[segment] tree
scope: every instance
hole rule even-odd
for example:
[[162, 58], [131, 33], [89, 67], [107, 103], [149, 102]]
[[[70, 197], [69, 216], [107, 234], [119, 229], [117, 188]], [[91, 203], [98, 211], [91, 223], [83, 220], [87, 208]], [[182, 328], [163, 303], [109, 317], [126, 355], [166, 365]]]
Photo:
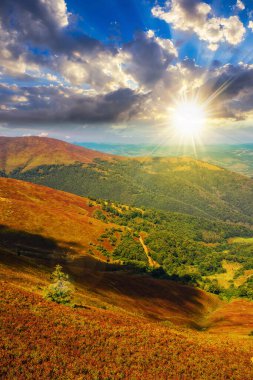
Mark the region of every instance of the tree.
[[55, 270], [52, 274], [52, 284], [51, 284], [46, 288], [45, 293], [45, 298], [48, 300], [61, 304], [69, 304], [72, 298], [72, 294], [73, 290], [72, 286], [69, 280], [69, 276], [62, 271], [62, 267], [60, 265], [56, 265]]

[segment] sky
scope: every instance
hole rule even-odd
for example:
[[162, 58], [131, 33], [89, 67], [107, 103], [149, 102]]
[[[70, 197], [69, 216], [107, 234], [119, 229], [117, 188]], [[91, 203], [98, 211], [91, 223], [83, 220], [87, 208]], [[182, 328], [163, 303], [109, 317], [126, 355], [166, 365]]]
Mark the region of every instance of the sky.
[[[55, 137], [71, 141], [85, 141], [121, 143], [174, 143], [178, 137], [175, 130], [174, 115], [182, 111], [181, 103], [196, 105], [197, 109], [204, 110], [205, 127], [198, 138], [204, 143], [244, 143], [253, 142], [253, 2], [241, 0], [225, 1], [173, 0], [169, 1], [132, 0], [0, 0], [0, 135], [11, 136], [27, 136], [31, 135]], [[186, 125], [191, 115], [185, 114]]]

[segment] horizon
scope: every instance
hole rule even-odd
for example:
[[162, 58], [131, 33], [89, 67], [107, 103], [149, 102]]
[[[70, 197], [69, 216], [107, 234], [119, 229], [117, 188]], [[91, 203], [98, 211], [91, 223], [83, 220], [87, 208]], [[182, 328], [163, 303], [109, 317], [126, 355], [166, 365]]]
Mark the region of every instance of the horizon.
[[[77, 141], [73, 139], [66, 138], [59, 136], [55, 135], [49, 136], [51, 135], [32, 134], [18, 135], [14, 135], [0, 134], [0, 137], [13, 138], [38, 137], [42, 139], [53, 139], [58, 140], [74, 145], [82, 146], [82, 144], [92, 144], [100, 146], [102, 145], [115, 146], [136, 146], [155, 147], [156, 145], [150, 142], [142, 142], [144, 143], [136, 142], [131, 142], [117, 141], [113, 142], [107, 141], [83, 140]], [[233, 141], [235, 142], [217, 142], [212, 143], [208, 143], [202, 144], [204, 143], [195, 144], [193, 148], [201, 148], [203, 151], [206, 147], [233, 146], [245, 146], [249, 145], [249, 146], [253, 145], [253, 141], [243, 142]], [[185, 149], [189, 149], [187, 148], [193, 149], [192, 143], [185, 144], [179, 147], [177, 143], [171, 144], [167, 142], [166, 144], [157, 146], [157, 149], [170, 148]]]

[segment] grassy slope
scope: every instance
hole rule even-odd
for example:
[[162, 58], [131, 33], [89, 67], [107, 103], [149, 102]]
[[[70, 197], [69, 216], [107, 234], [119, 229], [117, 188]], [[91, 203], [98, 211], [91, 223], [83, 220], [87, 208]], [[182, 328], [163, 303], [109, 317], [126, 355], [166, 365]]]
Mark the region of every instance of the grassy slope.
[[145, 158], [125, 159], [100, 153], [53, 139], [31, 137], [29, 138], [0, 138], [0, 168], [5, 174], [80, 195], [113, 200], [134, 205], [186, 213], [198, 216], [243, 222], [252, 223], [253, 205], [253, 180], [218, 167], [189, 158]]
[[59, 247], [64, 247], [70, 251], [75, 250], [76, 245], [78, 248], [78, 252], [86, 251], [90, 248], [89, 243], [91, 242], [96, 243], [100, 235], [104, 232], [106, 228], [113, 226], [113, 224], [107, 224], [92, 217], [93, 212], [100, 207], [94, 206], [90, 207], [88, 199], [83, 198], [63, 192], [21, 181], [4, 178], [0, 178], [0, 205], [1, 211], [0, 224], [9, 228], [26, 232], [32, 234], [38, 234], [47, 239], [51, 239], [56, 242]]
[[23, 290], [5, 282], [0, 282], [1, 307], [0, 320], [1, 337], [2, 343], [0, 349], [1, 362], [0, 377], [6, 379], [59, 379], [63, 380], [80, 379], [165, 379], [191, 380], [218, 379], [251, 380], [253, 375], [252, 350], [252, 339], [228, 338], [182, 329], [180, 330], [132, 316], [128, 316], [119, 312], [99, 310], [95, 308], [83, 310], [75, 310], [47, 302], [37, 295]]
[[[85, 246], [88, 242], [87, 237], [95, 239], [107, 224], [93, 219], [85, 199], [43, 187], [10, 179], [0, 179], [0, 204], [2, 221], [9, 229], [0, 242], [0, 326], [2, 343], [0, 349], [1, 368], [0, 378], [11, 379], [117, 379], [127, 378], [136, 379], [154, 379], [158, 378], [189, 379], [252, 379], [253, 369], [251, 360], [253, 344], [250, 337], [239, 337], [238, 333], [246, 336], [253, 328], [252, 302], [238, 301], [228, 304], [202, 291], [167, 281], [117, 270], [116, 266], [103, 263], [85, 253]], [[87, 308], [73, 309], [44, 301], [41, 296], [44, 287], [49, 283], [51, 269], [60, 260], [75, 287], [75, 302]], [[28, 238], [30, 255], [17, 255], [15, 241], [8, 241], [8, 231], [19, 228], [15, 238], [25, 230]], [[49, 252], [63, 252], [71, 241], [75, 255], [51, 257]], [[211, 333], [184, 328], [187, 327], [208, 328]], [[55, 246], [42, 249], [53, 237]], [[80, 227], [85, 235], [84, 240], [80, 240]], [[43, 240], [34, 240], [34, 236], [43, 236]]]
[[92, 162], [94, 158], [98, 158], [107, 160], [111, 160], [112, 155], [106, 154], [88, 149], [75, 146], [59, 140], [47, 138], [42, 138], [34, 136], [30, 137], [21, 137], [15, 138], [1, 137], [0, 135], [0, 169], [6, 171], [7, 173], [20, 167], [24, 170], [27, 170], [42, 164], [46, 165], [54, 163], [57, 164], [64, 164], [68, 165], [76, 162], [87, 163]]

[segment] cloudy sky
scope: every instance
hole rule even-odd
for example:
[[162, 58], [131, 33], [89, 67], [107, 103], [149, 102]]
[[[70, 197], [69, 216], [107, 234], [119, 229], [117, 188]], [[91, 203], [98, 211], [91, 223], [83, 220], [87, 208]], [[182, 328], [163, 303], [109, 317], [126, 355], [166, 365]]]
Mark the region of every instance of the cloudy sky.
[[205, 106], [206, 116], [206, 141], [238, 143], [253, 141], [253, 2], [248, 0], [211, 1], [187, 0], [156, 1], [142, 0], [0, 0], [0, 134], [9, 136], [34, 135], [58, 137], [71, 141], [142, 142], [153, 142], [158, 139], [169, 141], [169, 131], [171, 127], [171, 113], [174, 106], [181, 98], [196, 99], [198, 103]]

